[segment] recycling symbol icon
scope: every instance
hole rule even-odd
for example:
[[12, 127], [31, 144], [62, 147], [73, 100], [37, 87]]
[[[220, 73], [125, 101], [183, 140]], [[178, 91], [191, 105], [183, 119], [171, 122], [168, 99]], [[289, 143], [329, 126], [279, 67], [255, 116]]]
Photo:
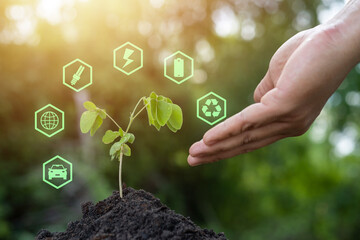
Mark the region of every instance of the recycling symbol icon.
[[225, 99], [219, 95], [213, 92], [209, 92], [209, 93], [201, 97], [197, 100], [197, 117], [210, 125], [213, 125], [226, 118], [226, 99]]
[[[218, 117], [220, 114], [222, 109], [217, 99], [207, 99], [205, 103], [202, 107], [202, 111], [206, 117]], [[211, 106], [214, 106], [213, 110], [211, 112]]]

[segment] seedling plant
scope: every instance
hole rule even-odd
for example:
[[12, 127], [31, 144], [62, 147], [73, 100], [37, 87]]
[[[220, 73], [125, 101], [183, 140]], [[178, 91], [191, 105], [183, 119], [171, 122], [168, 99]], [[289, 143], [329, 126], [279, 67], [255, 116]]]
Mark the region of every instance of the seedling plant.
[[[152, 125], [159, 131], [161, 127], [166, 125], [171, 131], [176, 132], [181, 129], [183, 121], [183, 117], [181, 108], [170, 100], [171, 99], [152, 92], [149, 97], [144, 97], [140, 98], [130, 115], [130, 119], [125, 131], [120, 126], [104, 109], [99, 108], [93, 103], [89, 101], [84, 102], [84, 106], [87, 110], [82, 115], [80, 119], [80, 128], [82, 133], [86, 133], [90, 131], [92, 137], [102, 124], [104, 119], [107, 117], [115, 124], [118, 129], [117, 131], [107, 130], [102, 138], [102, 142], [105, 144], [113, 143], [109, 152], [112, 161], [114, 159], [119, 159], [119, 189], [121, 199], [122, 197], [122, 179], [121, 177], [123, 156], [131, 156], [131, 149], [129, 145], [134, 143], [135, 139], [134, 134], [130, 133], [130, 128], [133, 122], [142, 111], [146, 109], [149, 125]], [[143, 103], [143, 107], [137, 111], [141, 103]]]

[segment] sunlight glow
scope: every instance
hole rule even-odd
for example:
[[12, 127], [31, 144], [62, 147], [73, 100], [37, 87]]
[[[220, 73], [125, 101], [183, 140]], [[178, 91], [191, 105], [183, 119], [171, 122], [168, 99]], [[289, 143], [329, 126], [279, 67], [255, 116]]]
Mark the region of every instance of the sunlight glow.
[[199, 60], [203, 62], [209, 62], [214, 59], [214, 56], [215, 54], [213, 49], [209, 43], [209, 42], [204, 39], [202, 39], [196, 43], [196, 49]]
[[214, 11], [212, 15], [212, 19], [215, 25], [215, 30], [216, 34], [222, 37], [226, 37], [237, 34], [239, 30], [239, 21], [237, 17], [233, 11], [229, 6], [224, 6]]
[[39, 17], [45, 19], [51, 24], [57, 24], [61, 22], [62, 18], [60, 11], [62, 6], [63, 6], [63, 1], [61, 0], [50, 0], [52, 1], [44, 0], [40, 0], [37, 7], [36, 12]]
[[6, 44], [13, 43], [18, 44], [22, 44], [26, 43], [34, 45], [37, 41], [34, 41], [34, 34], [37, 24], [36, 18], [34, 18], [32, 10], [30, 6], [26, 5], [13, 5], [6, 8], [5, 12], [7, 18], [13, 21], [13, 24], [5, 27], [0, 33], [0, 42]]
[[242, 38], [247, 41], [250, 41], [254, 39], [256, 35], [256, 26], [255, 22], [251, 19], [247, 19], [242, 22], [241, 35]]
[[318, 19], [320, 23], [324, 23], [331, 19], [334, 16], [342, 9], [345, 3], [344, 2], [336, 1], [328, 1], [330, 0], [325, 1], [323, 0], [323, 4], [318, 7], [317, 10], [318, 15]]
[[194, 83], [199, 84], [205, 83], [208, 77], [206, 71], [205, 71], [201, 69], [196, 69], [194, 72], [194, 77], [190, 80]]
[[298, 31], [301, 31], [307, 29], [311, 27], [311, 23], [312, 19], [311, 14], [307, 11], [303, 10], [298, 13], [293, 23], [294, 28]]
[[318, 143], [324, 142], [326, 138], [326, 134], [328, 130], [329, 124], [329, 115], [327, 111], [325, 110], [323, 110], [313, 124], [309, 132], [309, 136], [312, 141]]
[[152, 24], [150, 22], [146, 21], [139, 21], [138, 25], [138, 29], [139, 33], [145, 36], [149, 35], [151, 33], [152, 29]]
[[69, 11], [65, 11], [63, 12], [64, 7], [70, 7], [74, 5], [75, 0], [39, 0], [39, 1], [36, 8], [36, 12], [37, 16], [46, 20], [51, 24], [55, 25], [60, 23], [64, 20], [69, 21], [69, 20], [73, 20], [76, 16], [77, 14], [75, 9]]
[[356, 145], [356, 141], [358, 134], [356, 128], [352, 126], [348, 126], [341, 132], [337, 131], [333, 132], [330, 136], [330, 143], [335, 147], [334, 152], [338, 157], [342, 157], [352, 154], [355, 149]]
[[164, 2], [164, 0], [150, 0], [150, 4], [155, 8], [161, 8], [163, 6]]
[[360, 105], [360, 92], [355, 91], [351, 91], [346, 94], [346, 98], [345, 99], [347, 104], [351, 106], [354, 106], [359, 107]]

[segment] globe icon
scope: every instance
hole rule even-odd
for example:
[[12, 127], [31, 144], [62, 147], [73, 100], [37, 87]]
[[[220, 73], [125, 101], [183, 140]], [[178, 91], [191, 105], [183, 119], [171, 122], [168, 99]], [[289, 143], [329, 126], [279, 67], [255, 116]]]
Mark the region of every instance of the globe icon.
[[59, 123], [59, 119], [57, 115], [53, 112], [52, 111], [48, 111], [44, 113], [43, 113], [40, 119], [41, 126], [45, 129], [47, 130], [51, 130], [55, 129], [58, 125]]

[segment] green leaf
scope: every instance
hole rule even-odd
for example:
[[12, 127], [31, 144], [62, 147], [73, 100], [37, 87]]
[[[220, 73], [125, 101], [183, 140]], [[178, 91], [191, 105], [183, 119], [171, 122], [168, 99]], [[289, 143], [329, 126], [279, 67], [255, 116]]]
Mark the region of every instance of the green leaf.
[[128, 142], [132, 144], [135, 140], [135, 138], [134, 134], [130, 133], [128, 133], [130, 136]]
[[128, 142], [131, 136], [128, 132], [127, 134], [126, 134], [121, 138], [119, 142], [120, 144], [124, 144], [124, 143]]
[[103, 119], [98, 115], [91, 129], [90, 134], [92, 137], [98, 129], [102, 124], [103, 123]]
[[171, 99], [169, 98], [165, 98], [168, 103], [173, 103]]
[[123, 148], [122, 151], [125, 156], [131, 156], [131, 149], [127, 144], [123, 144]]
[[111, 161], [115, 158], [117, 158], [117, 160], [120, 156], [120, 151], [116, 151], [118, 152], [114, 152], [116, 153], [111, 156]]
[[172, 104], [172, 112], [171, 116], [169, 120], [169, 122], [173, 128], [177, 130], [181, 129], [183, 122], [183, 117], [181, 108], [177, 105], [176, 104]]
[[92, 127], [98, 115], [98, 113], [94, 111], [85, 111], [82, 115], [80, 119], [80, 128], [82, 133], [87, 133]]
[[107, 130], [105, 134], [102, 139], [103, 143], [108, 144], [113, 142], [116, 138], [120, 137], [120, 132], [118, 131]]
[[[148, 116], [149, 125], [153, 125], [158, 131], [160, 128], [160, 126], [156, 119], [156, 99], [149, 97], [145, 99], [144, 100], [144, 104], [148, 104], [146, 108]], [[154, 94], [156, 95], [155, 92]]]
[[164, 126], [169, 119], [172, 114], [172, 105], [166, 102], [165, 98], [164, 100], [160, 101], [157, 101], [157, 117], [158, 123], [162, 126]]
[[156, 125], [161, 125], [158, 123], [157, 116], [157, 100], [155, 99], [150, 99], [150, 104], [151, 114], [153, 119], [153, 123], [151, 123], [155, 126]]
[[123, 129], [120, 127], [119, 130], [120, 136], [123, 137], [124, 133]]
[[154, 119], [151, 112], [150, 97], [146, 98], [143, 99], [143, 100], [146, 107], [148, 117], [149, 125], [152, 125], [154, 123]]
[[153, 126], [159, 131], [161, 127], [157, 121], [154, 121], [154, 122]]
[[106, 119], [106, 113], [104, 109], [96, 109], [96, 110], [101, 118], [104, 119]]
[[112, 156], [116, 154], [116, 152], [120, 151], [121, 147], [122, 144], [119, 142], [115, 142], [111, 147], [109, 152], [110, 156]]
[[157, 94], [155, 92], [151, 92], [150, 97], [152, 99], [157, 99]]
[[83, 103], [83, 106], [88, 110], [96, 110], [97, 108], [95, 104], [90, 101], [87, 101]]
[[170, 130], [175, 133], [177, 132], [177, 128], [176, 130], [168, 121], [167, 124], [167, 125]]

